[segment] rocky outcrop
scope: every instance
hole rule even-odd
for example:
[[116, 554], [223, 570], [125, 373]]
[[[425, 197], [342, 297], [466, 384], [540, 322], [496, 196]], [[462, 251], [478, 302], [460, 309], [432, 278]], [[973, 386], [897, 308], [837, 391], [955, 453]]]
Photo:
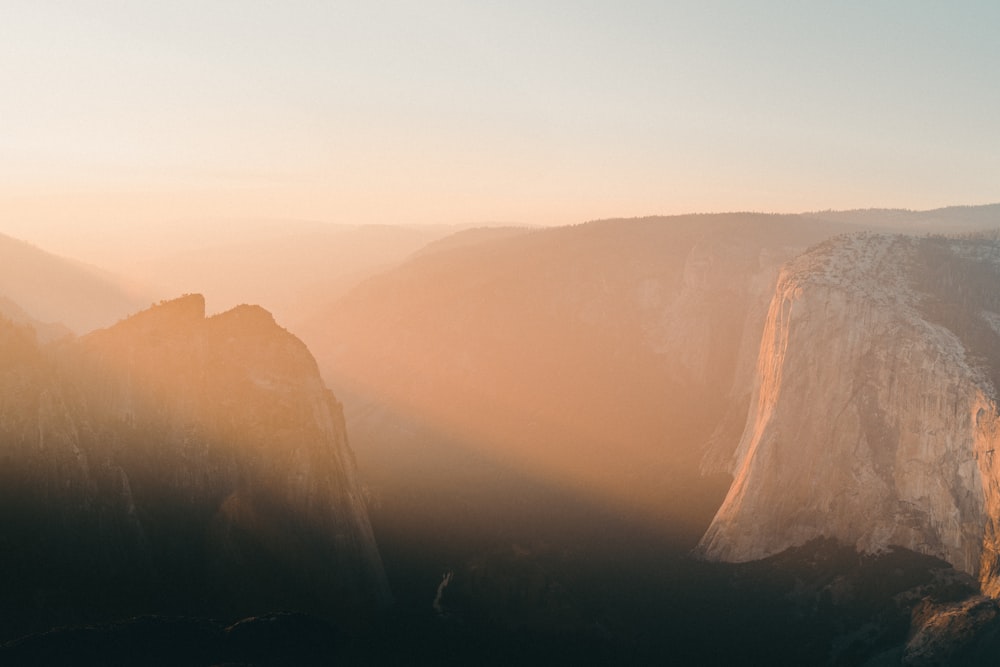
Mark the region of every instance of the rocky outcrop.
[[[327, 614], [380, 605], [388, 600], [388, 591], [347, 440], [341, 406], [321, 380], [314, 360], [303, 343], [276, 324], [267, 310], [247, 305], [206, 319], [202, 297], [191, 295], [155, 306], [110, 328], [53, 346], [40, 347], [26, 328], [7, 324], [0, 349], [10, 352], [0, 370], [0, 440], [3, 459], [4, 537], [13, 547], [2, 556], [5, 566], [26, 572], [18, 592], [27, 596], [56, 596], [76, 606], [85, 588], [112, 586], [118, 595], [143, 597], [141, 611], [256, 613], [277, 608], [300, 608]], [[44, 567], [88, 574], [90, 584], [44, 580]]]
[[[943, 559], [979, 578], [985, 591], [997, 594], [997, 519], [1000, 515], [999, 471], [993, 462], [999, 421], [992, 376], [996, 340], [983, 329], [997, 307], [990, 295], [997, 280], [989, 238], [956, 241], [864, 234], [833, 239], [785, 266], [779, 279], [760, 345], [753, 398], [742, 437], [730, 464], [734, 482], [697, 551], [710, 559], [745, 561], [763, 557], [820, 536], [832, 537], [868, 553], [898, 545]], [[968, 289], [972, 273], [985, 285]], [[947, 287], [952, 279], [963, 291]]]
[[926, 598], [913, 612], [911, 635], [902, 650], [900, 664], [904, 667], [928, 667], [942, 665], [963, 665], [974, 666], [995, 664], [1000, 636], [1000, 611], [995, 600], [985, 596], [972, 596], [963, 600], [949, 603], [935, 604]]

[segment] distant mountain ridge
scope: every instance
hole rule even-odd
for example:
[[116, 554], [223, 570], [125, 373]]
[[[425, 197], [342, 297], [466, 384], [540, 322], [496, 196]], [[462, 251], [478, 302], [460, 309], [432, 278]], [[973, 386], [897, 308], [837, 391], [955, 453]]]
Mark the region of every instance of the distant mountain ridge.
[[25, 242], [0, 234], [0, 296], [11, 300], [32, 317], [43, 322], [60, 322], [79, 334], [110, 324], [148, 305], [149, 301], [141, 294], [125, 289], [123, 281], [97, 268], [51, 254]]
[[276, 221], [264, 227], [252, 225], [245, 230], [233, 221], [213, 233], [183, 228], [172, 230], [162, 246], [152, 244], [134, 232], [117, 241], [116, 245], [101, 255], [103, 264], [138, 281], [160, 297], [196, 291], [205, 295], [211, 313], [227, 310], [241, 303], [257, 303], [268, 309], [282, 324], [291, 325], [306, 317], [311, 308], [330, 303], [362, 279], [396, 264], [434, 240], [451, 232], [452, 228], [306, 223], [292, 221]]
[[997, 227], [1000, 223], [1000, 203], [971, 206], [952, 206], [936, 209], [918, 211], [903, 209], [883, 209], [877, 208], [842, 211], [831, 211], [811, 212], [802, 215], [810, 218], [835, 222], [845, 222], [871, 230], [911, 234], [935, 233], [940, 234], [957, 234], [975, 232]]

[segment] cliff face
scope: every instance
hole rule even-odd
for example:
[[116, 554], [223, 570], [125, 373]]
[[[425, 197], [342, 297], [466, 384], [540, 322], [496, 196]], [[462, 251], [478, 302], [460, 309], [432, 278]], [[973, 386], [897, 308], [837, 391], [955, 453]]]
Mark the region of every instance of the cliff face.
[[978, 576], [986, 591], [998, 592], [996, 522], [1000, 514], [999, 470], [993, 462], [1000, 424], [991, 377], [996, 359], [996, 333], [988, 329], [997, 307], [991, 295], [998, 280], [991, 253], [993, 240], [950, 242], [894, 236], [858, 235], [833, 239], [783, 268], [767, 317], [757, 362], [756, 385], [742, 438], [730, 463], [735, 482], [698, 548], [709, 559], [743, 561], [760, 558], [820, 536], [833, 537], [867, 552], [898, 545], [947, 560], [959, 569]]
[[193, 295], [156, 306], [110, 328], [52, 347], [39, 347], [26, 329], [5, 324], [7, 361], [0, 370], [0, 439], [4, 455], [5, 536], [14, 548], [5, 554], [9, 566], [27, 571], [24, 593], [77, 600], [82, 594], [75, 579], [44, 581], [42, 563], [64, 572], [86, 571], [94, 586], [132, 587], [151, 610], [252, 613], [283, 606], [333, 613], [387, 602], [388, 591], [347, 442], [341, 406], [320, 379], [316, 364], [303, 343], [276, 325], [268, 312], [246, 305], [206, 319], [203, 298]]
[[[438, 519], [412, 517], [413, 508], [437, 496], [442, 506], [470, 506], [463, 498], [477, 497], [477, 511], [493, 512], [523, 496], [505, 481], [518, 476], [604, 503], [682, 534], [688, 548], [703, 531], [721, 496], [721, 479], [706, 483], [699, 477], [701, 446], [733, 404], [745, 405], [746, 370], [738, 360], [746, 339], [758, 341], [777, 270], [784, 261], [829, 234], [829, 226], [807, 224], [798, 217], [736, 214], [604, 221], [544, 230], [463, 234], [358, 287], [315, 324], [308, 338], [337, 394], [345, 402], [365, 477], [385, 491], [385, 514], [398, 511], [400, 524], [426, 524]], [[468, 526], [489, 523], [469, 516]], [[738, 433], [727, 441], [730, 453]]]

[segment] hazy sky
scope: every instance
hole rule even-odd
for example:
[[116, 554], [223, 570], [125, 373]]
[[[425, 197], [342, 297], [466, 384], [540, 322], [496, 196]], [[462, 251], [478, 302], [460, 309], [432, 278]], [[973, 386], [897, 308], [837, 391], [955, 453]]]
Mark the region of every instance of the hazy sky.
[[343, 222], [459, 223], [478, 222], [570, 223], [601, 217], [726, 210], [794, 211], [875, 206], [921, 208], [1000, 201], [1000, 2], [840, 1], [555, 2], [507, 0], [501, 2], [91, 1], [4, 0], [0, 5], [0, 231], [197, 218], [272, 216]]

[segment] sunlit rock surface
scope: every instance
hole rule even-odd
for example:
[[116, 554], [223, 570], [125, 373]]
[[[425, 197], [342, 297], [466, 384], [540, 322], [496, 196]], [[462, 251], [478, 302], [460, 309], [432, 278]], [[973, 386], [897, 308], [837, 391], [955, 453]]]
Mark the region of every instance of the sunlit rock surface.
[[61, 600], [36, 606], [52, 609], [94, 606], [89, 589], [113, 585], [121, 606], [132, 609], [141, 597], [140, 611], [258, 612], [278, 608], [300, 608], [327, 613], [374, 606], [388, 602], [388, 591], [347, 440], [341, 406], [323, 383], [308, 348], [259, 307], [245, 305], [206, 319], [202, 297], [193, 294], [152, 308], [108, 328], [78, 339], [40, 347], [28, 327], [0, 323], [0, 455], [3, 459], [3, 565], [23, 573], [12, 597]]
[[[699, 538], [722, 497], [722, 476], [706, 481], [698, 474], [704, 444], [735, 405], [742, 406], [735, 432], [718, 450], [730, 455], [746, 410], [753, 361], [744, 364], [741, 349], [758, 341], [779, 266], [830, 233], [831, 227], [792, 216], [729, 214], [599, 221], [564, 228], [466, 233], [439, 243], [403, 265], [367, 281], [335, 304], [305, 335], [347, 411], [361, 470], [386, 500], [382, 507], [404, 526], [433, 524], [445, 517], [448, 532], [457, 523], [439, 507], [488, 512], [526, 501], [511, 480], [523, 479], [585, 499], [664, 529], [689, 548]], [[463, 517], [462, 525], [498, 525], [474, 515]], [[542, 516], [550, 505], [517, 522], [521, 526]], [[426, 507], [422, 519], [412, 512]], [[501, 510], [508, 517], [522, 510]]]
[[818, 536], [833, 537], [869, 553], [898, 545], [947, 560], [959, 569], [978, 576], [985, 592], [997, 594], [997, 520], [1000, 516], [1000, 470], [994, 460], [998, 423], [993, 376], [1000, 356], [996, 331], [991, 329], [997, 309], [996, 241], [988, 238], [955, 240], [864, 234], [835, 238], [792, 262], [783, 269], [770, 307], [758, 357], [756, 386], [743, 434], [730, 465], [735, 481], [699, 547], [700, 554], [712, 559], [742, 561], [765, 557]]

